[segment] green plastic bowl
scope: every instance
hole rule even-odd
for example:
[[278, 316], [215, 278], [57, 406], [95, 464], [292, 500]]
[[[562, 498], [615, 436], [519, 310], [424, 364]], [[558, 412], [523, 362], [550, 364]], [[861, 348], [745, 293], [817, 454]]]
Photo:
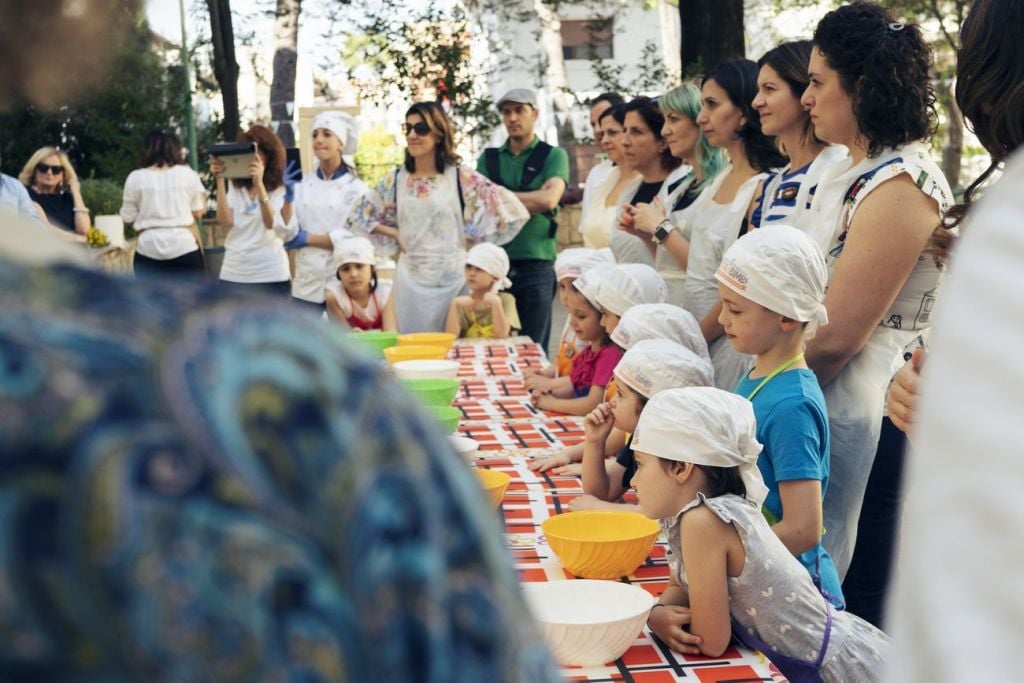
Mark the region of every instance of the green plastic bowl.
[[373, 350], [382, 357], [384, 349], [397, 346], [398, 332], [372, 331], [366, 332], [353, 332], [349, 334], [350, 338], [357, 340], [357, 343], [361, 344]]
[[459, 380], [435, 379], [415, 379], [403, 381], [407, 388], [426, 405], [433, 406], [446, 406], [450, 405], [460, 386]]
[[463, 415], [459, 408], [448, 406], [430, 406], [429, 408], [433, 414], [438, 424], [449, 433], [453, 433], [457, 429], [459, 422]]

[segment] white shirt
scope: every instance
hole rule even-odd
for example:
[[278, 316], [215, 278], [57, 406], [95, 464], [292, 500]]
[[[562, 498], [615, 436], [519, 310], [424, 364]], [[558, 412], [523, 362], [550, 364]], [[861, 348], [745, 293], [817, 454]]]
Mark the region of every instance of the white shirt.
[[584, 187], [581, 205], [581, 222], [591, 208], [592, 202], [596, 199], [595, 192], [597, 189], [616, 167], [610, 160], [605, 159], [591, 168], [587, 176]]
[[[225, 240], [225, 254], [219, 277], [225, 281], [239, 283], [267, 283], [288, 281], [290, 277], [288, 258], [282, 242], [272, 229], [268, 229], [264, 226], [259, 197], [248, 189], [236, 187], [229, 183], [227, 194], [227, 203], [233, 214], [233, 225]], [[280, 213], [284, 203], [284, 188], [278, 188], [268, 195], [276, 223], [283, 223]]]
[[972, 210], [953, 258], [933, 327], [932, 352], [923, 369], [919, 414], [908, 464], [907, 493], [897, 581], [889, 604], [890, 628], [894, 638], [893, 657], [885, 680], [915, 682], [1020, 680], [1020, 643], [1024, 635], [1024, 586], [1020, 568], [1024, 563], [1024, 459], [1020, 450], [1024, 439], [1024, 358], [1019, 351], [1024, 334], [1024, 238], [1024, 153], [1018, 151], [1007, 164], [1004, 176]]
[[139, 234], [136, 250], [140, 255], [159, 260], [168, 260], [195, 251], [199, 248], [191, 229], [195, 221], [193, 211], [205, 211], [207, 204], [207, 193], [197, 173], [184, 164], [158, 169], [148, 168], [132, 171], [126, 180], [120, 214], [123, 221], [132, 225]]
[[[346, 172], [331, 179], [323, 179], [318, 172], [306, 175], [295, 189], [294, 215], [288, 227], [292, 237], [300, 228], [311, 234], [328, 234], [335, 245], [352, 234], [345, 226], [351, 211], [369, 191], [369, 187], [350, 172]], [[325, 285], [335, 272], [332, 250], [313, 247], [306, 247], [296, 251], [294, 277], [292, 283], [292, 297], [315, 303], [323, 303]]]

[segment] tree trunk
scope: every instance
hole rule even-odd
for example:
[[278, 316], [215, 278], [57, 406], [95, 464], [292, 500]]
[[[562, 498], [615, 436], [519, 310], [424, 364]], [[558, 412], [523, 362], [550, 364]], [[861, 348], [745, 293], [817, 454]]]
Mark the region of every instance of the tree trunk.
[[744, 20], [744, 0], [679, 0], [679, 10], [681, 33], [681, 60], [684, 77], [702, 74], [725, 60], [745, 57]]
[[569, 157], [569, 179], [568, 188], [578, 188], [578, 172], [576, 160], [576, 142], [570, 103], [566, 94], [568, 90], [568, 82], [561, 35], [561, 24], [554, 7], [543, 0], [533, 0], [540, 24], [544, 63], [544, 72], [546, 84], [551, 95], [559, 146], [565, 149]]
[[293, 124], [299, 21], [301, 9], [301, 0], [277, 0], [276, 15], [274, 32], [275, 48], [273, 63], [273, 76], [270, 94], [271, 119], [279, 124], [276, 131], [285, 147], [295, 147], [295, 138]]
[[947, 115], [945, 143], [942, 152], [942, 170], [950, 186], [955, 189], [960, 186], [962, 151], [964, 140], [964, 123], [962, 114], [952, 94], [949, 84], [940, 86], [940, 101]]
[[239, 70], [235, 55], [234, 36], [231, 15], [230, 0], [206, 0], [211, 22], [211, 35], [214, 51], [214, 74], [221, 89], [224, 109], [224, 119], [222, 127], [225, 139], [234, 141], [240, 130], [238, 95], [237, 85]]

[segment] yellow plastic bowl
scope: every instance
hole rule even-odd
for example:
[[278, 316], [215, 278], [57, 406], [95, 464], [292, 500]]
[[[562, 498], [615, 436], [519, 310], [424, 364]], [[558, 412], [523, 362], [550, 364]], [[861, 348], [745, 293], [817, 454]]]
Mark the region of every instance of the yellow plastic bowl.
[[386, 360], [392, 364], [403, 361], [416, 360], [443, 360], [447, 354], [446, 350], [436, 346], [424, 345], [400, 345], [384, 349], [383, 354]]
[[399, 346], [412, 345], [419, 346], [423, 345], [440, 347], [447, 353], [456, 338], [456, 334], [435, 332], [424, 332], [422, 333], [412, 333], [399, 335], [397, 342]]
[[549, 518], [542, 523], [542, 530], [550, 546], [567, 570], [578, 577], [598, 579], [616, 579], [629, 575], [641, 565], [649, 554], [660, 532], [658, 523], [638, 513], [621, 511], [580, 511], [565, 513]]
[[488, 469], [475, 469], [476, 475], [495, 509], [501, 506], [508, 486], [511, 480], [510, 476], [502, 472]]

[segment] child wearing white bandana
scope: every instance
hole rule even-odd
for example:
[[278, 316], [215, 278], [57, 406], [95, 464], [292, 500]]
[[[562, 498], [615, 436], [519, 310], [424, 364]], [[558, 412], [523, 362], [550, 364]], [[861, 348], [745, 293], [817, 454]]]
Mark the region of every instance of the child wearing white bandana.
[[744, 235], [728, 249], [716, 274], [723, 305], [719, 320], [729, 341], [738, 352], [756, 356], [754, 367], [740, 379], [733, 391], [751, 400], [758, 425], [757, 438], [765, 446], [757, 462], [768, 490], [762, 511], [778, 537], [803, 564], [824, 595], [838, 608], [844, 608], [840, 579], [834, 563], [822, 545], [823, 501], [829, 478], [829, 432], [827, 407], [816, 377], [804, 360], [804, 345], [818, 325], [828, 323], [823, 302], [827, 277], [825, 261], [820, 249], [806, 234], [790, 226], [772, 225]]
[[715, 388], [695, 387], [662, 391], [650, 399], [642, 413], [632, 441], [638, 468], [633, 480], [642, 513], [660, 521], [669, 543], [670, 582], [647, 619], [651, 630], [674, 651], [718, 657], [728, 648], [733, 637], [763, 652], [792, 683], [816, 681], [879, 681], [891, 645], [887, 635], [853, 614], [836, 610], [819, 592], [806, 571], [770, 528], [759, 508], [767, 492], [756, 463], [762, 446], [757, 440], [753, 408], [747, 399]]

